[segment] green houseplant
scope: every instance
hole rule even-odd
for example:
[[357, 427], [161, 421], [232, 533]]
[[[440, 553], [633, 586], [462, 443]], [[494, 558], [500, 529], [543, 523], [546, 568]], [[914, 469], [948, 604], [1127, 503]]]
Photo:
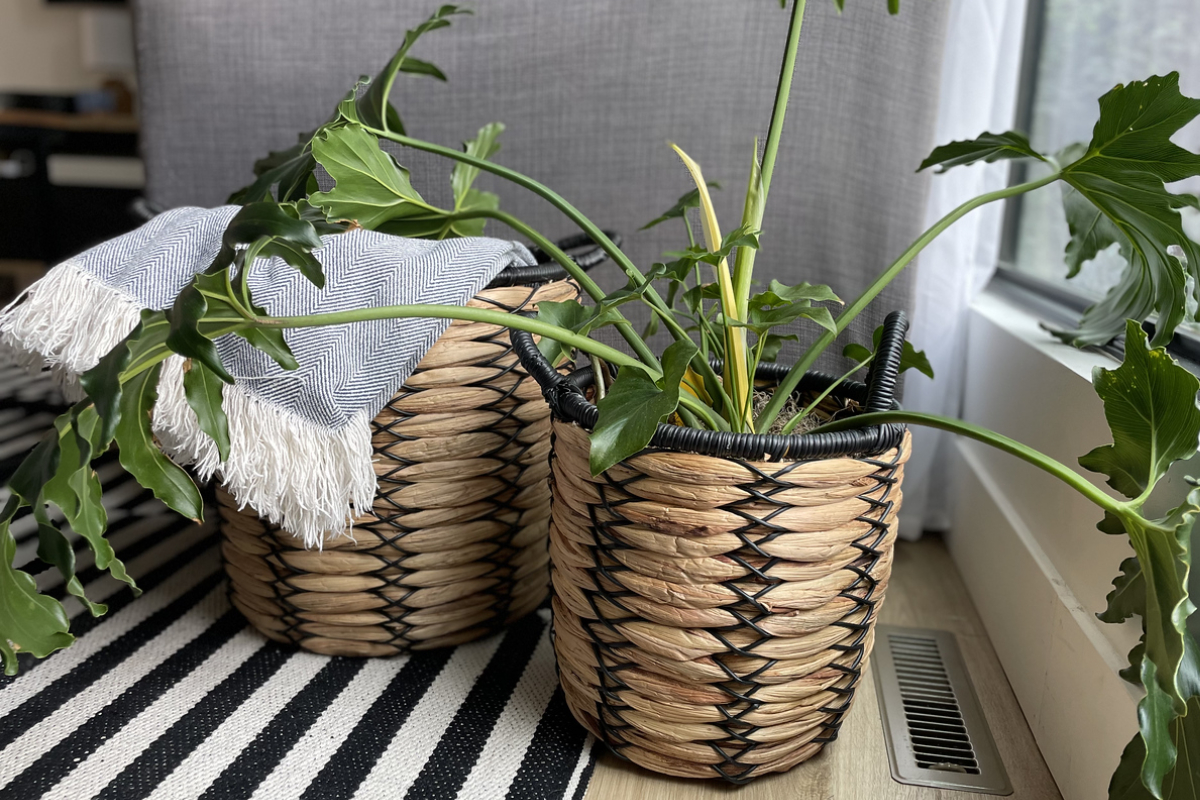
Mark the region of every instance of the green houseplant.
[[[1040, 160], [1049, 168], [1042, 178], [971, 199], [932, 226], [836, 316], [819, 303], [837, 302], [829, 287], [772, 283], [755, 292], [754, 263], [785, 115], [805, 4], [795, 1], [770, 129], [761, 154], [754, 148], [741, 224], [722, 234], [699, 166], [677, 148], [697, 187], [664, 217], [684, 217], [689, 246], [642, 271], [592, 222], [550, 188], [488, 160], [498, 128], [487, 129], [462, 152], [408, 136], [388, 97], [399, 71], [435, 74], [436, 68], [407, 55], [419, 34], [444, 26], [461, 10], [447, 5], [411, 34], [381, 75], [352, 89], [331, 119], [290, 149], [261, 162], [259, 179], [236, 197], [245, 204], [216, 261], [164, 312], [146, 312], [139, 327], [81, 380], [89, 398], [65, 413], [15, 474], [0, 524], [0, 645], [11, 673], [17, 648], [42, 657], [72, 642], [62, 605], [38, 593], [31, 577], [11, 567], [15, 544], [8, 525], [21, 506], [32, 506], [42, 538], [38, 556], [60, 569], [72, 594], [84, 594], [73, 574], [73, 554], [45, 510], [51, 502], [96, 552], [97, 565], [129, 581], [105, 538], [99, 484], [88, 463], [116, 439], [125, 468], [178, 512], [198, 519], [201, 499], [190, 478], [156, 449], [148, 426], [159, 365], [173, 352], [192, 360], [190, 401], [204, 429], [219, 444], [227, 441], [221, 401], [225, 373], [211, 340], [230, 333], [244, 337], [285, 366], [292, 363], [283, 330], [390, 317], [438, 316], [499, 324], [541, 336], [546, 354], [573, 349], [618, 372], [611, 385], [602, 377], [595, 386], [599, 417], [586, 454], [592, 475], [602, 475], [643, 451], [662, 421], [693, 429], [744, 434], [810, 429], [817, 434], [894, 423], [929, 425], [972, 437], [1013, 454], [1067, 483], [1105, 511], [1100, 531], [1128, 536], [1136, 555], [1122, 564], [1102, 620], [1142, 617], [1144, 636], [1125, 675], [1147, 691], [1139, 707], [1139, 733], [1127, 748], [1110, 787], [1111, 797], [1194, 797], [1192, 748], [1200, 743], [1200, 665], [1185, 622], [1194, 609], [1187, 593], [1191, 530], [1200, 499], [1194, 491], [1163, 519], [1147, 519], [1142, 507], [1171, 463], [1195, 455], [1200, 428], [1196, 380], [1162, 349], [1183, 319], [1194, 319], [1200, 247], [1183, 233], [1177, 209], [1200, 204], [1194, 197], [1168, 192], [1163, 184], [1200, 174], [1200, 157], [1172, 144], [1169, 136], [1200, 113], [1200, 101], [1181, 96], [1175, 74], [1117, 86], [1100, 100], [1100, 116], [1089, 144], [1052, 155], [1038, 153], [1020, 133], [989, 134], [936, 148], [920, 169], [1017, 158]], [[1080, 459], [1126, 499], [1116, 499], [1073, 470], [1017, 442], [956, 420], [890, 409], [828, 421], [819, 414], [821, 397], [788, 407], [805, 374], [854, 318], [940, 233], [976, 207], [1062, 182], [1072, 236], [1066, 259], [1073, 270], [1104, 248], [1117, 244], [1129, 262], [1123, 281], [1062, 339], [1080, 344], [1105, 341], [1124, 331], [1127, 357], [1119, 369], [1097, 371], [1095, 381], [1114, 439]], [[245, 276], [260, 256], [279, 256], [321, 285], [320, 263], [310, 253], [322, 235], [362, 226], [402, 235], [438, 236], [476, 233], [487, 218], [503, 221], [542, 247], [583, 287], [593, 303], [545, 304], [535, 319], [464, 307], [400, 306], [299, 318], [273, 318], [252, 302]], [[469, 186], [477, 170], [489, 172], [544, 197], [604, 249], [629, 280], [625, 288], [606, 294], [553, 243]], [[388, 140], [455, 160], [455, 208], [438, 209], [421, 199], [401, 167], [379, 147]], [[799, 320], [814, 323], [821, 331], [764, 400], [756, 396], [755, 369], [779, 350], [780, 326]], [[627, 302], [644, 303], [674, 341], [656, 355], [620, 311]], [[589, 336], [606, 325], [614, 325], [633, 355]], [[845, 351], [861, 370], [875, 358], [874, 349], [852, 344]], [[695, 241], [685, 213], [700, 206], [703, 240]], [[320, 192], [312, 173], [319, 164], [336, 183]], [[1155, 313], [1155, 336], [1148, 342], [1140, 322]], [[928, 366], [908, 347], [902, 365]]]

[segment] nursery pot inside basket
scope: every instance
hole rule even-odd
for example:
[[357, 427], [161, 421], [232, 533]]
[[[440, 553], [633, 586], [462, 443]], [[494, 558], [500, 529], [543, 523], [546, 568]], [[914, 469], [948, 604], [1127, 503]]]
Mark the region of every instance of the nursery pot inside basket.
[[[329, 540], [321, 550], [306, 550], [302, 542], [219, 490], [223, 558], [234, 605], [266, 636], [320, 653], [349, 656], [385, 656], [408, 651], [452, 646], [481, 637], [539, 607], [549, 589], [547, 564], [549, 412], [536, 382], [521, 370], [504, 327], [456, 320], [424, 357], [411, 376], [371, 423], [377, 487], [372, 512], [357, 519], [352, 535]], [[506, 311], [530, 309], [539, 301], [577, 298], [580, 289], [556, 263], [507, 269], [469, 304]], [[605, 255], [584, 236], [559, 241], [585, 269], [602, 261]]]
[[[903, 426], [885, 426], [841, 433], [788, 436], [716, 433], [662, 424], [648, 448], [594, 478], [589, 471], [587, 430], [596, 423], [596, 410], [580, 389], [591, 377], [582, 372], [566, 378], [551, 370], [529, 336], [513, 332], [514, 349], [545, 391], [553, 412], [551, 553], [556, 654], [567, 703], [576, 719], [619, 754], [648, 769], [683, 777], [719, 777], [737, 783], [796, 766], [835, 738], [871, 652], [875, 622], [890, 574], [903, 467], [911, 449]], [[891, 408], [905, 326], [903, 314], [889, 315], [875, 367], [866, 384], [847, 384], [831, 393], [840, 402], [867, 410]], [[831, 378], [813, 373], [797, 390], [808, 395], [828, 387]], [[777, 381], [782, 371], [768, 366], [758, 377]]]

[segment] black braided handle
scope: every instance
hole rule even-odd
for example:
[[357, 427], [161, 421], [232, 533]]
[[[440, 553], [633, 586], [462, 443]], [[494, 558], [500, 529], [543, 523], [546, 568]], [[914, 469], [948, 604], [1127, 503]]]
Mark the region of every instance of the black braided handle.
[[[534, 266], [526, 267], [508, 267], [489, 284], [489, 288], [509, 286], [539, 284], [566, 278], [566, 271], [540, 248], [534, 247], [532, 251], [538, 263]], [[609, 258], [604, 249], [586, 234], [580, 233], [557, 240], [556, 245], [570, 256], [586, 272]], [[618, 232], [604, 231], [605, 235], [617, 246], [621, 244], [622, 238]]]
[[[796, 460], [879, 454], [898, 446], [903, 438], [906, 426], [895, 424], [869, 426], [852, 430], [791, 435], [722, 432], [690, 428], [660, 423], [649, 447], [752, 460]], [[598, 416], [597, 407], [587, 400], [583, 390], [592, 380], [591, 369], [585, 368], [566, 376], [559, 374], [541, 353], [531, 333], [512, 329], [510, 333], [513, 348], [523, 366], [542, 388], [543, 395], [556, 418], [575, 423], [588, 430], [594, 429]], [[856, 401], [869, 410], [876, 410], [870, 403], [883, 404], [883, 409], [897, 407], [893, 398], [907, 320], [901, 312], [888, 316], [879, 350], [881, 366], [871, 370], [870, 385], [847, 380], [833, 390], [833, 396]], [[800, 393], [823, 391], [838, 379], [820, 372], [810, 372], [803, 377], [798, 387]], [[787, 372], [785, 365], [767, 364], [760, 367], [758, 378], [779, 382]]]
[[906, 334], [910, 325], [904, 312], [897, 310], [890, 313], [885, 320], [880, 342], [876, 350], [876, 355], [870, 368], [867, 383], [869, 387], [866, 408], [866, 412], [877, 412], [889, 410], [893, 407], [895, 400], [895, 393]]

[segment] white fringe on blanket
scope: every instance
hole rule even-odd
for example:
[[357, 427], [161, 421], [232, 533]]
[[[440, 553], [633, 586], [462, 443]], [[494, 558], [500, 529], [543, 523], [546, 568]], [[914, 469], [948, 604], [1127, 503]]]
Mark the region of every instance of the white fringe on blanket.
[[[316, 547], [327, 538], [346, 535], [355, 516], [370, 515], [376, 490], [370, 421], [385, 406], [450, 322], [442, 319], [383, 319], [358, 323], [288, 330], [285, 336], [301, 368], [288, 372], [241, 338], [231, 335], [215, 339], [218, 353], [237, 383], [225, 387], [224, 400], [231, 442], [229, 459], [220, 464], [215, 443], [202, 431], [182, 389], [183, 359], [173, 355], [163, 366], [152, 427], [164, 451], [181, 465], [193, 465], [201, 479], [220, 478], [237, 501]], [[215, 209], [181, 208], [162, 213], [137, 230], [97, 246], [55, 268], [0, 314], [0, 353], [34, 370], [49, 369], [72, 401], [83, 397], [78, 379], [135, 328], [143, 308], [165, 309], [196, 274], [211, 265], [221, 247], [223, 233], [239, 208], [228, 206]], [[529, 251], [515, 242], [479, 237], [436, 241], [405, 239], [363, 229], [328, 237], [316, 252], [326, 275], [325, 287], [319, 290], [279, 257], [259, 262], [248, 280], [256, 302], [278, 316], [296, 316], [413, 303], [463, 305], [507, 266], [536, 263]]]
[[[306, 547], [319, 547], [326, 536], [348, 534], [357, 509], [369, 514], [376, 489], [369, 412], [358, 412], [341, 430], [330, 430], [249, 395], [239, 385], [225, 386], [223, 406], [229, 421], [230, 458], [222, 465], [215, 442], [202, 429], [183, 392], [183, 357], [171, 355], [161, 371], [152, 428], [164, 452], [182, 466], [192, 466], [202, 482], [216, 477], [243, 506], [249, 506], [264, 518], [304, 537]], [[6, 356], [32, 372], [49, 370], [72, 403], [84, 397], [78, 378], [131, 332], [140, 318], [141, 306], [130, 296], [100, 283], [69, 260], [51, 270], [0, 316], [0, 344]]]

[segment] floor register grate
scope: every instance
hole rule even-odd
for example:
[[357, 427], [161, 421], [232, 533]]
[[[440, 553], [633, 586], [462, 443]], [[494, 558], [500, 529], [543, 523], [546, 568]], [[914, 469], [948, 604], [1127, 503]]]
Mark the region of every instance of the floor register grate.
[[898, 783], [998, 795], [1011, 795], [1012, 788], [968, 674], [954, 636], [951, 632], [879, 625], [873, 667], [892, 776]]

